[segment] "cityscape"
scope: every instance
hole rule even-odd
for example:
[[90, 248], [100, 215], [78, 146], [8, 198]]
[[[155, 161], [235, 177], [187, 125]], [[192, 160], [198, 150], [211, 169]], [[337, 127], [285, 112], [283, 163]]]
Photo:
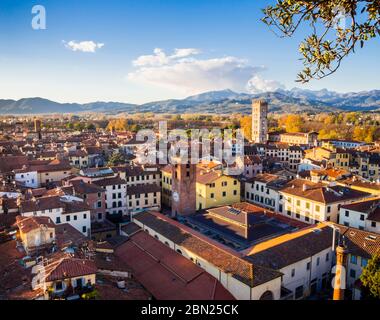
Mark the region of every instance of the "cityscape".
[[[28, 15], [27, 23], [9, 31], [9, 36], [18, 39], [34, 38], [40, 45], [29, 49], [37, 65], [27, 65], [29, 57], [12, 39], [9, 46], [1, 45], [0, 106], [0, 300], [25, 300], [220, 301], [231, 302], [241, 300], [305, 300], [312, 301], [365, 300], [378, 301], [380, 294], [380, 107], [378, 44], [368, 44], [368, 60], [361, 66], [354, 57], [341, 67], [341, 63], [356, 45], [362, 48], [361, 59], [365, 61], [366, 41], [375, 37], [370, 29], [368, 39], [350, 24], [332, 29], [337, 45], [308, 40], [300, 45], [299, 53], [304, 59], [303, 65], [297, 62], [298, 55], [287, 53], [283, 69], [277, 75], [264, 67], [255, 66], [237, 55], [245, 55], [245, 50], [236, 50], [236, 56], [221, 55], [216, 38], [210, 39], [209, 49], [201, 35], [192, 48], [179, 43], [180, 49], [167, 41], [179, 35], [168, 30], [171, 24], [179, 25], [177, 18], [157, 25], [167, 49], [158, 49], [157, 40], [150, 38], [148, 29], [139, 29], [147, 46], [132, 49], [131, 66], [125, 69], [113, 47], [117, 33], [113, 25], [122, 30], [130, 20], [114, 21], [123, 9], [140, 10], [149, 0], [134, 5], [130, 2], [110, 1], [112, 9], [104, 19], [109, 25], [103, 30], [95, 29], [90, 20], [101, 14], [100, 1], [89, 4], [75, 4], [70, 0], [66, 7], [89, 10], [88, 20], [76, 12], [66, 34], [58, 29], [63, 22], [63, 4], [32, 5], [30, 1], [20, 1], [19, 7], [8, 1], [0, 5], [0, 13], [8, 12], [12, 21]], [[257, 16], [257, 41], [268, 48], [281, 42], [275, 36], [271, 45], [269, 28], [279, 25], [289, 37], [298, 26], [283, 17], [287, 14], [306, 16], [313, 10], [320, 10], [310, 19], [335, 20], [342, 12], [328, 10], [317, 2], [277, 1], [233, 4], [225, 0], [210, 19], [213, 23], [230, 8], [232, 17], [242, 14], [242, 25], [247, 18], [242, 12], [249, 7]], [[152, 0], [153, 8], [145, 12], [148, 18], [155, 15], [151, 10], [171, 10], [180, 16], [202, 7], [199, 24], [204, 24], [202, 16], [215, 8], [208, 2], [158, 4]], [[367, 1], [362, 12], [368, 12], [368, 27], [379, 33], [379, 1]], [[100, 39], [90, 41], [85, 34], [89, 29]], [[84, 19], [81, 31], [74, 32], [79, 17]], [[43, 69], [40, 77], [31, 78], [35, 67]], [[359, 1], [346, 1], [355, 4], [354, 13], [359, 15]], [[109, 70], [105, 70], [104, 59], [112, 59]], [[253, 55], [267, 63], [262, 51]], [[269, 60], [277, 60], [271, 49]], [[353, 47], [339, 52], [344, 44]], [[320, 52], [312, 46], [320, 46], [326, 51]], [[148, 55], [148, 46], [156, 49]], [[297, 77], [297, 85], [289, 85]], [[117, 89], [125, 84], [125, 91]]]

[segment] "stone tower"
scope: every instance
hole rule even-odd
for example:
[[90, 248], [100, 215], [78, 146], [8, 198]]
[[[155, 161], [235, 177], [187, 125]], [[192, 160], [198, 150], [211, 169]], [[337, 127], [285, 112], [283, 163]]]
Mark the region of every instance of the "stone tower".
[[186, 216], [195, 213], [196, 209], [196, 164], [172, 164], [172, 217], [181, 216]]
[[41, 131], [41, 120], [40, 120], [36, 118], [34, 120], [34, 131], [38, 134], [38, 138], [40, 139], [42, 138]]
[[253, 101], [252, 106], [252, 141], [255, 143], [266, 143], [268, 139], [268, 123], [267, 119], [268, 111], [268, 103], [263, 100], [256, 100], [258, 101]]
[[346, 286], [347, 260], [348, 262], [348, 250], [346, 245], [344, 239], [339, 244], [336, 249], [336, 269], [335, 274], [334, 287], [333, 300], [344, 300], [344, 293]]

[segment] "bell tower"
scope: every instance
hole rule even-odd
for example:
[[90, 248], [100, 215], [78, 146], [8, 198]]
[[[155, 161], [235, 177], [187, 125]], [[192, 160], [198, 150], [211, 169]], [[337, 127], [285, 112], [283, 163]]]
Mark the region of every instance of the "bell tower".
[[343, 237], [343, 241], [340, 241], [340, 242], [336, 249], [336, 268], [334, 285], [333, 300], [344, 300], [344, 293], [346, 286], [346, 275], [348, 256], [348, 250]]
[[172, 165], [172, 217], [181, 216], [185, 216], [190, 215], [196, 212], [196, 165], [189, 162], [188, 164], [183, 164], [181, 163]]

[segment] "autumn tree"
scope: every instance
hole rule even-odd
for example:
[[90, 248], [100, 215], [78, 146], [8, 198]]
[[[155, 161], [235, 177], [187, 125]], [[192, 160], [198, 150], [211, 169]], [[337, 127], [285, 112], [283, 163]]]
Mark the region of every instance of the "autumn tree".
[[380, 255], [374, 255], [368, 262], [367, 266], [363, 270], [360, 279], [363, 285], [364, 290], [363, 291], [365, 298], [380, 299]]
[[286, 128], [286, 132], [291, 133], [301, 132], [303, 127], [304, 120], [303, 120], [302, 116], [294, 114], [290, 114], [283, 117], [279, 120], [279, 125]]
[[251, 140], [252, 134], [252, 117], [250, 116], [242, 116], [240, 120], [240, 127], [245, 138], [245, 139], [250, 140]]
[[363, 47], [367, 41], [380, 35], [380, 0], [278, 0], [275, 5], [270, 5], [263, 9], [264, 14], [263, 21], [282, 37], [292, 37], [298, 29], [306, 25], [310, 26], [310, 34], [299, 44], [299, 50], [302, 56], [304, 68], [298, 75], [297, 82], [306, 83], [313, 79], [321, 79], [328, 76], [337, 71], [344, 59], [355, 51], [358, 46]]

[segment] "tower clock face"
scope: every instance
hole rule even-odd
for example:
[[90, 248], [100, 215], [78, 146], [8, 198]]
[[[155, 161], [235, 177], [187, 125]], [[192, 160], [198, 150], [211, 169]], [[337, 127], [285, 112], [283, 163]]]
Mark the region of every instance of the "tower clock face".
[[176, 192], [174, 192], [172, 196], [174, 201], [177, 202], [178, 202], [180, 198], [178, 193]]

